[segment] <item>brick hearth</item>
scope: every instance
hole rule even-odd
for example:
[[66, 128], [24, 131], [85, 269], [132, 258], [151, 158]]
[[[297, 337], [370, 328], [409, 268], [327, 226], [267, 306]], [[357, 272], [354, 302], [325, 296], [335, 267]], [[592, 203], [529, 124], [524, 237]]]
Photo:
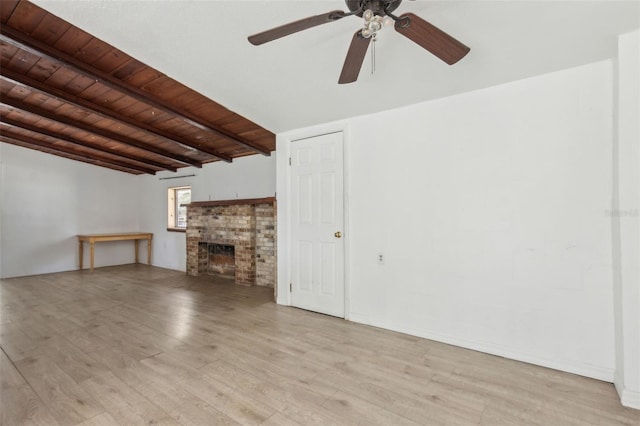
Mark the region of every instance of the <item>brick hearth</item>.
[[186, 236], [187, 240], [187, 274], [195, 276], [207, 273], [208, 252], [206, 244], [234, 245], [235, 255], [235, 283], [243, 285], [256, 285], [274, 287], [276, 279], [276, 207], [275, 198], [255, 199], [195, 202], [187, 206], [188, 216]]

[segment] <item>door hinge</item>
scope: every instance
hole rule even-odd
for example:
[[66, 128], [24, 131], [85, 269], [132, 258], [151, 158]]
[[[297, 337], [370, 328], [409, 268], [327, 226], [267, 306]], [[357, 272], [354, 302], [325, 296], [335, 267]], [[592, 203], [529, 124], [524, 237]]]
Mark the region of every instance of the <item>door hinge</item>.
[[291, 167], [292, 164], [292, 160], [290, 156], [289, 158], [289, 164]]
[[292, 283], [290, 283], [290, 292], [292, 292]]

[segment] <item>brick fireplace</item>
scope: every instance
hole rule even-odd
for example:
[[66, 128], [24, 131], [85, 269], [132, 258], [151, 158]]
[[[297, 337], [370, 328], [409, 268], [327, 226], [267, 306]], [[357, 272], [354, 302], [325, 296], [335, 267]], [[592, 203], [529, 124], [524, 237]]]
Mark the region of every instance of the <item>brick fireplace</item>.
[[235, 283], [242, 285], [256, 285], [274, 287], [276, 279], [276, 204], [274, 196], [270, 198], [193, 202], [187, 206], [187, 274], [194, 276], [209, 274], [220, 274], [234, 277]]

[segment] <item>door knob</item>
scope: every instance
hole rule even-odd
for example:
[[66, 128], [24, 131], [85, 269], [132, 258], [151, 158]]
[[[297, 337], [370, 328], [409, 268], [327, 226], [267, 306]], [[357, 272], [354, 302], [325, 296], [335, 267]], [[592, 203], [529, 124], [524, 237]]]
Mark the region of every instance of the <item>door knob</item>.
[[336, 231], [338, 232], [335, 232], [334, 236], [337, 238], [341, 238], [342, 236], [341, 232], [340, 231]]

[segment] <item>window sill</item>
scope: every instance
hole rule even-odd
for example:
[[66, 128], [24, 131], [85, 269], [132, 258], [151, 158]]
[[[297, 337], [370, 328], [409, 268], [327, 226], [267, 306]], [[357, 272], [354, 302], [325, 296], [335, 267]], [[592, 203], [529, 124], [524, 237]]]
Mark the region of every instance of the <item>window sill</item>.
[[186, 233], [186, 228], [167, 228], [168, 233], [169, 232], [173, 232]]

